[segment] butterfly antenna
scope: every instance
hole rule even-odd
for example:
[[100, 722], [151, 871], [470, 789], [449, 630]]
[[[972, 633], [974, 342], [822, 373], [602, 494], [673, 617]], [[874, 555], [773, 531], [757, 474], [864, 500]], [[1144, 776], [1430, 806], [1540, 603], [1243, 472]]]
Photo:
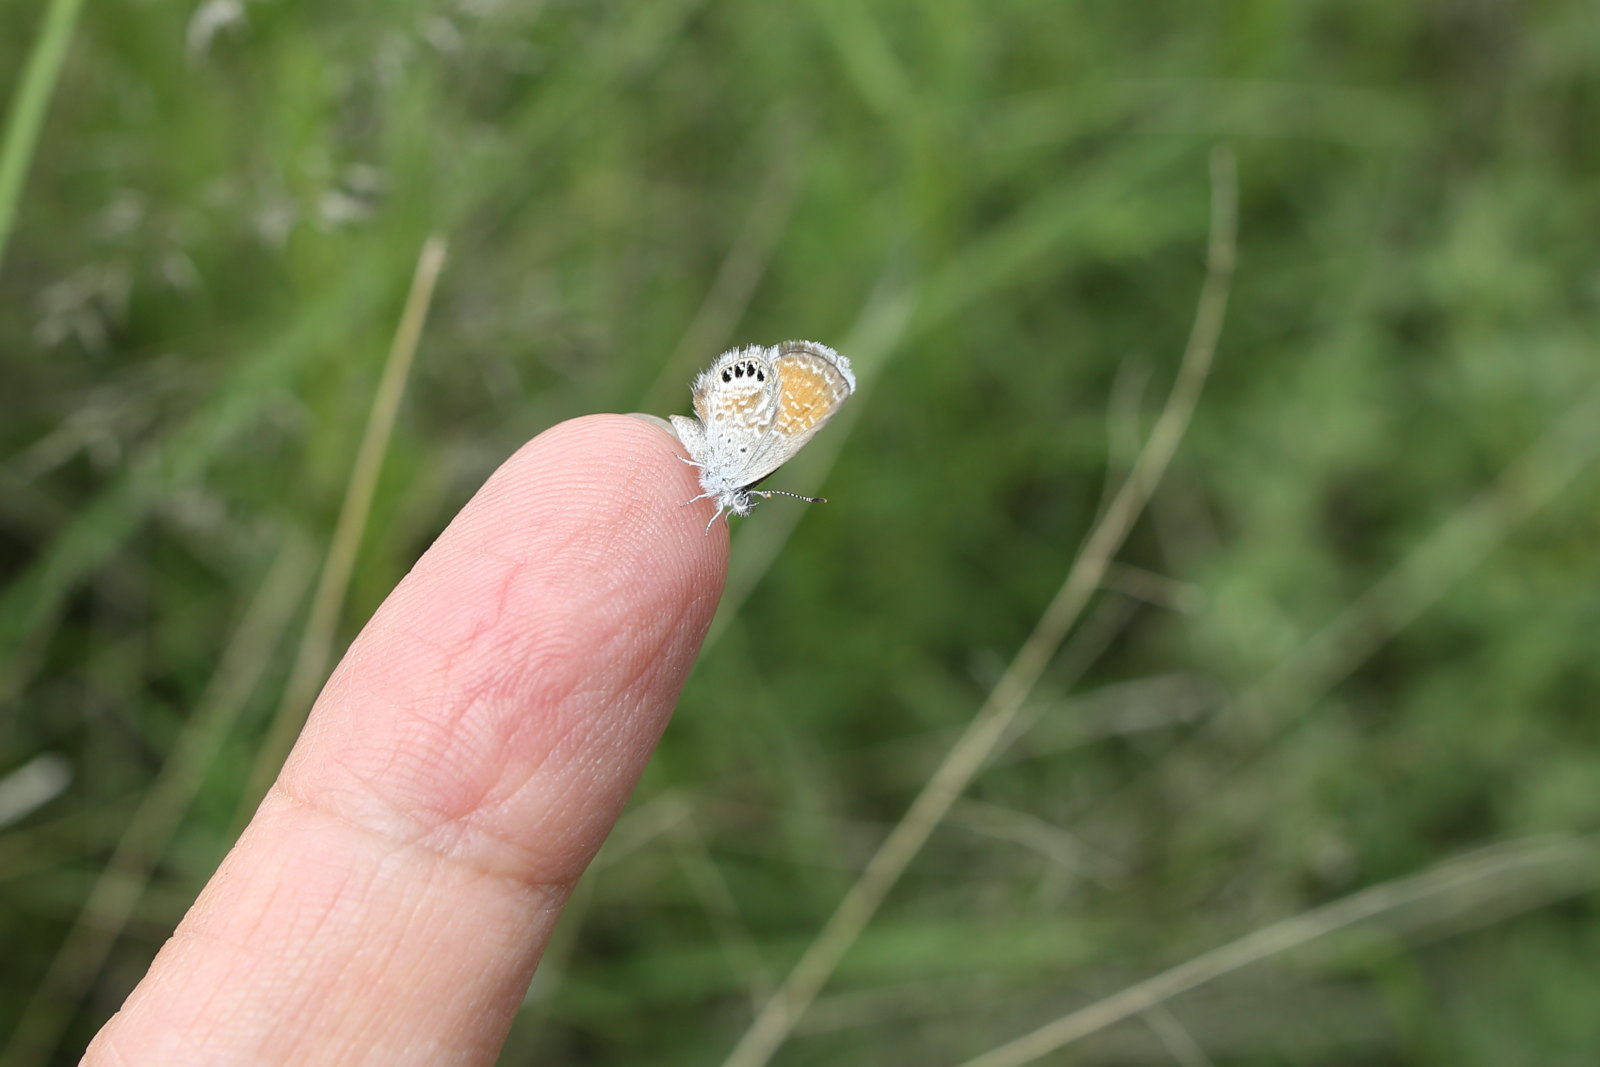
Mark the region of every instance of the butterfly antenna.
[[790, 492], [778, 490], [751, 490], [752, 495], [756, 495], [768, 500], [775, 495], [783, 496], [811, 503], [827, 503], [826, 498], [806, 496]]

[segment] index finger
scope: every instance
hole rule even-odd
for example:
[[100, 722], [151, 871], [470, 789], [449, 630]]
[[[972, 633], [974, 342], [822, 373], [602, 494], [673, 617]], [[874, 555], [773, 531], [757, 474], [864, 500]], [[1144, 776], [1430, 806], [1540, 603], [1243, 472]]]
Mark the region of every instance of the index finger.
[[534, 439], [496, 472], [382, 605], [329, 680], [283, 772], [235, 847], [126, 1004], [91, 1044], [86, 1063], [492, 1063], [567, 893], [610, 829], [663, 728], [718, 602], [725, 572], [727, 539], [720, 527], [705, 535], [709, 506], [679, 507], [700, 491], [673, 438], [639, 419], [599, 415], [562, 424]]

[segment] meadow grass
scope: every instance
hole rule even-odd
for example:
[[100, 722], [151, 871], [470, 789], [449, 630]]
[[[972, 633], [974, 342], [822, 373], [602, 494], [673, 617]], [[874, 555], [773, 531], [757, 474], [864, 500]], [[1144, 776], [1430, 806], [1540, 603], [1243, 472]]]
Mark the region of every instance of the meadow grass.
[[825, 491], [826, 507], [772, 502], [736, 527], [729, 590], [705, 653], [636, 799], [571, 905], [510, 1037], [503, 1063], [883, 1063], [1480, 1064], [1582, 1061], [1600, 1046], [1595, 921], [1600, 595], [1600, 372], [1600, 199], [1600, 27], [1586, 4], [1070, 6], [1035, 0], [814, 0], [796, 5], [423, 3], [124, 5], [1, 0], [0, 85], [11, 118], [1, 147], [0, 378], [0, 1063], [67, 1064], [120, 1001], [218, 861], [329, 662], [488, 472], [532, 433], [591, 410], [686, 411], [688, 378], [726, 345], [811, 336], [853, 357], [861, 395], [784, 473], [783, 489]]

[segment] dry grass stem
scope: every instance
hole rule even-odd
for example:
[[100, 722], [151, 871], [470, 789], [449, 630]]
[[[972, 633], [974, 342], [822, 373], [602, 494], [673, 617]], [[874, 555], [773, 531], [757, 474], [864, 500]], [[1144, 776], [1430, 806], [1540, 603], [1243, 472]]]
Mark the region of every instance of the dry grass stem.
[[247, 814], [258, 803], [286, 757], [323, 682], [332, 656], [335, 633], [397, 416], [446, 252], [445, 241], [435, 236], [426, 241], [419, 256], [412, 282], [374, 397], [291, 672], [280, 703], [241, 797], [241, 814]]
[[1231, 152], [1219, 148], [1212, 155], [1212, 217], [1206, 275], [1189, 340], [1170, 395], [1132, 471], [1091, 533], [1060, 588], [1001, 679], [894, 829], [890, 832], [779, 990], [764, 1006], [725, 1061], [725, 1067], [759, 1067], [770, 1061], [874, 916], [887, 895], [944, 817], [997, 747], [1096, 588], [1166, 470], [1190, 422], [1212, 361], [1225, 314], [1235, 264], [1237, 193], [1235, 162]]
[[[1320, 908], [1277, 922], [1129, 987], [966, 1062], [959, 1067], [1019, 1067], [1121, 1021], [1153, 1009], [1179, 995], [1221, 977], [1377, 916], [1470, 887], [1493, 893], [1497, 885], [1541, 868], [1575, 865], [1595, 866], [1595, 843], [1579, 839], [1541, 838], [1515, 842], [1459, 858], [1419, 875], [1374, 886]], [[1585, 888], [1592, 887], [1595, 871], [1589, 870]]]

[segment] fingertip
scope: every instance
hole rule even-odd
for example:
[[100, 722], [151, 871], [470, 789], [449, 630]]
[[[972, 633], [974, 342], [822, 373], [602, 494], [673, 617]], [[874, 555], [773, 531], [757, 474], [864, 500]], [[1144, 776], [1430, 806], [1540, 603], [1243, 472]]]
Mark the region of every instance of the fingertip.
[[619, 526], [640, 536], [658, 537], [662, 550], [672, 549], [687, 562], [714, 569], [718, 590], [725, 570], [729, 540], [725, 522], [706, 525], [712, 511], [709, 501], [694, 501], [702, 493], [695, 467], [689, 463], [682, 444], [665, 419], [643, 414], [599, 414], [572, 419], [548, 429], [523, 447], [514, 460], [521, 460], [525, 452], [541, 478], [559, 480], [575, 506], [567, 511], [598, 528]]
[[[694, 469], [681, 461], [682, 447], [657, 427], [623, 415], [594, 415], [559, 423], [532, 439], [500, 466], [386, 601], [352, 647], [317, 709], [317, 743], [298, 750], [285, 775], [298, 793], [333, 792], [343, 817], [369, 824], [394, 811], [465, 824], [492, 823], [494, 840], [525, 841], [539, 859], [523, 858], [518, 871], [559, 882], [580, 868], [605, 831], [671, 711], [720, 600], [727, 567], [727, 532], [707, 534], [700, 508], [680, 506], [700, 492]], [[607, 793], [604, 803], [546, 805], [579, 832], [551, 831], [547, 816], [529, 806], [521, 815], [484, 811], [485, 797], [517, 792], [525, 802], [574, 790]], [[585, 768], [576, 779], [551, 758], [554, 746]], [[551, 842], [579, 841], [571, 854]]]
[[646, 413], [628, 413], [627, 417], [639, 420], [648, 425], [657, 427], [672, 436], [674, 440], [680, 440], [676, 431], [669, 421], [658, 416]]

